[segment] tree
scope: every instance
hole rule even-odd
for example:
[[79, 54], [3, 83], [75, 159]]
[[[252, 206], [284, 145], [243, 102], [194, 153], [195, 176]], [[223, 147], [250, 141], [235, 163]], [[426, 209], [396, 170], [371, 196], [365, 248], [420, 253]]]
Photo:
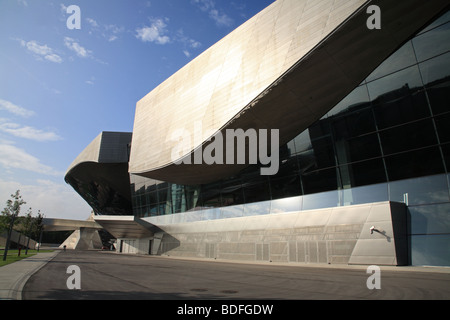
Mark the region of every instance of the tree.
[[44, 215], [38, 209], [38, 213], [36, 218], [34, 218], [33, 228], [32, 229], [30, 233], [29, 237], [31, 237], [37, 241], [39, 242], [38, 251], [39, 251], [41, 244], [41, 238], [44, 226], [43, 227], [43, 223]]
[[6, 260], [12, 232], [14, 225], [15, 220], [20, 213], [21, 206], [26, 203], [22, 198], [20, 194], [20, 190], [16, 190], [15, 194], [10, 195], [12, 199], [7, 200], [6, 206], [2, 212], [3, 218], [7, 221], [9, 220], [8, 234], [4, 252], [3, 261]]

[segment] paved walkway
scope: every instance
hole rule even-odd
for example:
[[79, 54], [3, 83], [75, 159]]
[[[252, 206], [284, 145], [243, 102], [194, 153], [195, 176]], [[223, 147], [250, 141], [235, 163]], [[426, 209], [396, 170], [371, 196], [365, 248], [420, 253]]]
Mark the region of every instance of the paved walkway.
[[[23, 300], [105, 300], [117, 299], [128, 300], [259, 300], [342, 300], [351, 299], [386, 300], [450, 300], [450, 275], [448, 268], [386, 267], [381, 266], [381, 290], [370, 290], [367, 286], [367, 266], [306, 267], [298, 265], [229, 263], [225, 261], [171, 258], [165, 257], [127, 255], [94, 251], [67, 251], [59, 254], [29, 279], [23, 289]], [[80, 289], [71, 290], [67, 287], [68, 267], [74, 265], [79, 267], [79, 279]]]
[[25, 284], [31, 276], [56, 256], [61, 251], [56, 250], [52, 252], [40, 252], [35, 255], [7, 265], [0, 267], [0, 300], [22, 300], [22, 290]]
[[[267, 291], [265, 298], [286, 297], [305, 299], [314, 299], [310, 292], [316, 293], [318, 299], [340, 298], [387, 299], [450, 299], [450, 268], [402, 267], [382, 267], [383, 290], [369, 292], [365, 286], [367, 276], [364, 266], [329, 266], [289, 267], [285, 266], [237, 264], [162, 257], [145, 257], [94, 252], [77, 251], [64, 253], [59, 250], [52, 252], [44, 252], [0, 268], [0, 300], [45, 299], [156, 299], [192, 299], [227, 298], [244, 299], [260, 297], [262, 292]], [[81, 266], [83, 273], [83, 290], [69, 290], [65, 287], [67, 275], [66, 270], [68, 264], [76, 264]], [[276, 281], [262, 291], [259, 286], [270, 281]], [[356, 287], [350, 283], [357, 281], [357, 292], [350, 293]], [[329, 290], [337, 288], [344, 289], [334, 293]], [[256, 277], [252, 283], [247, 283], [252, 277]], [[348, 291], [348, 296], [341, 294]], [[213, 296], [208, 295], [217, 290]]]

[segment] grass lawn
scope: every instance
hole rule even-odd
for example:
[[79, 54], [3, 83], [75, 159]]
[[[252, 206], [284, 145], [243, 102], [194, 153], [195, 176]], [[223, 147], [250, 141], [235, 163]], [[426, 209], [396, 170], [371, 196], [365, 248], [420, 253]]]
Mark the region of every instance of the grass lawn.
[[[20, 260], [34, 255], [37, 254], [37, 250], [28, 250], [28, 254], [26, 256], [25, 254], [26, 250], [22, 249], [21, 252], [20, 256], [18, 256], [18, 250], [16, 249], [14, 250], [8, 250], [8, 254], [6, 260], [7, 261], [3, 261], [4, 250], [0, 250], [0, 267]], [[54, 250], [41, 250], [38, 252], [51, 252]]]

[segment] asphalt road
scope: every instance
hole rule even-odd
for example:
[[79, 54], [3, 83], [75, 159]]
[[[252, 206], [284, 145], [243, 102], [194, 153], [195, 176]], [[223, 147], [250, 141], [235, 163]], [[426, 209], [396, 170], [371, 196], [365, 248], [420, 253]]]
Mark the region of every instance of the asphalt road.
[[[92, 251], [69, 251], [61, 253], [31, 277], [24, 287], [22, 295], [24, 300], [46, 299], [51, 300], [101, 300], [105, 299], [146, 300], [268, 300], [330, 300], [365, 299], [388, 300], [446, 300], [450, 299], [450, 273], [442, 273], [407, 271], [385, 270], [381, 267], [380, 279], [381, 289], [369, 290], [366, 283], [371, 274], [366, 273], [366, 268], [328, 268], [232, 263], [213, 261], [183, 260], [164, 257], [124, 255], [112, 253]], [[67, 273], [67, 268], [73, 264], [79, 267], [81, 289], [68, 289], [67, 280], [76, 274]]]

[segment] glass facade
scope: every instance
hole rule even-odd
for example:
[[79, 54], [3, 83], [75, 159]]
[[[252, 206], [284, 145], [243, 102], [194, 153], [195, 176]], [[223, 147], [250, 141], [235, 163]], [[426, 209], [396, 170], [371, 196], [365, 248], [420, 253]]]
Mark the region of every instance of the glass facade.
[[[162, 182], [131, 175], [133, 214], [142, 217], [162, 216], [186, 212], [197, 212], [197, 219], [210, 219], [312, 209], [389, 200], [407, 202], [409, 208], [411, 264], [450, 265], [450, 186], [450, 13], [447, 12], [403, 45], [383, 63], [343, 100], [319, 120], [280, 149], [280, 170], [276, 176], [261, 176], [257, 165], [248, 167], [236, 176], [207, 185], [185, 186]], [[169, 219], [184, 219], [182, 215]]]

